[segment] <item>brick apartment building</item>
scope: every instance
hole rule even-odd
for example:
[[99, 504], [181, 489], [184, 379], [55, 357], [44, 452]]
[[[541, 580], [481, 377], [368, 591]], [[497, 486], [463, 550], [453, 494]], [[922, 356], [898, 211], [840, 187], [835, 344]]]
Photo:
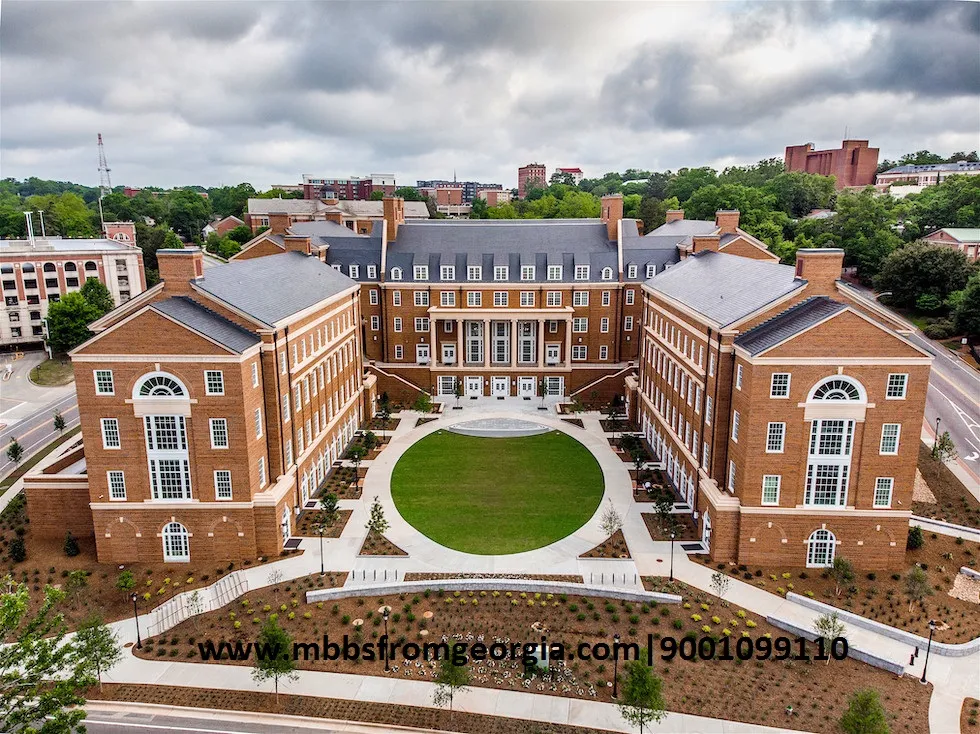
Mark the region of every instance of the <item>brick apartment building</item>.
[[922, 238], [923, 241], [933, 244], [951, 248], [963, 253], [969, 261], [974, 262], [980, 261], [980, 228], [954, 228], [950, 227], [937, 230]]
[[442, 187], [462, 187], [462, 203], [471, 203], [479, 194], [482, 190], [495, 191], [503, 191], [502, 184], [488, 183], [482, 183], [474, 181], [462, 181], [439, 179], [434, 179], [430, 180], [417, 180], [416, 188], [420, 190], [427, 189], [436, 189]]
[[[357, 233], [370, 233], [375, 223], [383, 220], [383, 206], [381, 201], [322, 199], [248, 199], [245, 223], [255, 232], [262, 228], [271, 226], [270, 217], [277, 214], [287, 215], [291, 224], [303, 222], [333, 222], [340, 224]], [[425, 202], [405, 202], [406, 217], [412, 219], [428, 219], [430, 215]]]
[[65, 294], [79, 291], [89, 277], [97, 278], [106, 285], [116, 305], [124, 303], [142, 292], [146, 286], [142, 252], [136, 245], [135, 225], [131, 222], [111, 222], [105, 224], [105, 237], [100, 239], [63, 239], [59, 237], [37, 237], [25, 240], [0, 240], [0, 285], [4, 301], [0, 309], [0, 346], [17, 348], [22, 345], [37, 344], [46, 336], [44, 324], [49, 304], [58, 300]]
[[396, 189], [395, 175], [374, 173], [367, 177], [333, 178], [319, 178], [305, 173], [302, 178], [303, 198], [308, 200], [325, 199], [354, 200], [369, 200], [374, 192], [381, 192], [388, 196], [393, 195]]
[[547, 185], [546, 165], [537, 163], [532, 163], [518, 168], [518, 197], [522, 199], [526, 197], [527, 189], [533, 184], [540, 187]]
[[861, 187], [874, 185], [878, 161], [879, 148], [869, 148], [869, 140], [844, 140], [840, 149], [814, 151], [812, 143], [785, 147], [785, 166], [787, 171], [798, 171], [836, 177], [836, 188], [839, 190], [850, 187]]
[[373, 405], [373, 377], [365, 379], [360, 349], [358, 284], [308, 253], [301, 241], [290, 240], [290, 250], [277, 255], [203, 269], [202, 252], [196, 248], [158, 251], [162, 282], [92, 325], [95, 336], [72, 352], [84, 446], [74, 465], [60, 467], [62, 474], [39, 473], [27, 486], [28, 508], [33, 518], [45, 518], [47, 530], [61, 537], [67, 528], [80, 537], [94, 535], [99, 562], [219, 560], [277, 555], [290, 534], [294, 515], [313, 493]]

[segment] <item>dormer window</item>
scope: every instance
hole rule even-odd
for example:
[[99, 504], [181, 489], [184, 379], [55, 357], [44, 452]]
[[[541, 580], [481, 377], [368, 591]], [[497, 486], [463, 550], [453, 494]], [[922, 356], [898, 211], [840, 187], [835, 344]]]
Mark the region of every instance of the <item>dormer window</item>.
[[420, 266], [416, 265], [418, 266], [414, 266], [413, 273], [414, 280], [419, 281], [423, 281], [428, 280], [428, 266]]
[[402, 269], [398, 267], [393, 267], [390, 272], [391, 274], [391, 280], [398, 281], [402, 280]]

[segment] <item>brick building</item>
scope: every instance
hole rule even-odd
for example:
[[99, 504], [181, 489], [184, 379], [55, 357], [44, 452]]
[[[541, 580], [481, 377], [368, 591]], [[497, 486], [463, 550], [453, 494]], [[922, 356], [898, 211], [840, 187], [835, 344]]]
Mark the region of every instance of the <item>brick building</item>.
[[462, 188], [462, 203], [472, 203], [473, 200], [478, 197], [480, 191], [487, 190], [503, 191], [502, 184], [488, 183], [482, 183], [474, 181], [462, 181], [438, 179], [430, 180], [417, 180], [416, 188], [420, 190], [425, 189], [434, 189], [446, 186]]
[[560, 167], [556, 169], [556, 173], [561, 174], [567, 174], [571, 177], [573, 184], [577, 186], [584, 178], [584, 173], [580, 167]]
[[142, 292], [146, 286], [142, 252], [136, 245], [135, 225], [131, 222], [111, 222], [105, 224], [105, 237], [101, 239], [63, 239], [59, 237], [37, 237], [25, 240], [0, 240], [0, 285], [4, 301], [0, 308], [0, 345], [14, 347], [41, 342], [45, 336], [44, 323], [49, 304], [67, 293], [79, 291], [88, 277], [95, 277], [106, 285], [116, 305], [124, 303]]
[[630, 408], [684, 500], [713, 559], [751, 564], [826, 567], [838, 554], [869, 570], [902, 566], [931, 357], [906, 339], [907, 325], [839, 280], [844, 254], [840, 249], [800, 250], [796, 268], [719, 252], [717, 239], [695, 237], [693, 250], [677, 265], [643, 284], [643, 338], [638, 377], [626, 380]]
[[[373, 227], [373, 223], [383, 220], [383, 206], [381, 201], [325, 199], [327, 200], [283, 199], [249, 199], [245, 216], [245, 223], [255, 232], [264, 227], [271, 227], [271, 218], [276, 215], [286, 215], [290, 224], [305, 222], [333, 222], [359, 233], [369, 233]], [[425, 202], [405, 202], [406, 217], [410, 219], [428, 219], [430, 215]]]
[[395, 178], [393, 174], [383, 174], [375, 173], [365, 177], [333, 178], [320, 178], [304, 173], [302, 186], [303, 198], [308, 200], [325, 199], [354, 200], [369, 200], [374, 192], [381, 192], [388, 196], [393, 195], [396, 188]]
[[874, 185], [878, 161], [879, 148], [869, 148], [869, 140], [844, 140], [840, 149], [814, 151], [812, 143], [785, 147], [785, 166], [787, 171], [798, 171], [836, 177], [836, 188], [839, 190], [850, 187], [861, 187]]
[[548, 181], [546, 171], [546, 165], [537, 163], [532, 163], [518, 168], [518, 197], [522, 199], [526, 197], [527, 190], [532, 184], [539, 187], [545, 187]]
[[94, 536], [100, 562], [223, 560], [278, 554], [291, 533], [293, 518], [341, 454], [366, 414], [373, 410], [373, 378], [364, 376], [358, 334], [360, 319], [357, 284], [309, 253], [308, 240], [291, 238], [289, 252], [204, 269], [200, 249], [162, 250], [158, 253], [162, 282], [92, 325], [95, 336], [72, 352], [84, 444], [83, 457], [63, 483], [57, 475], [42, 474], [26, 485], [30, 515], [75, 518], [67, 525], [77, 536]]
[[980, 260], [980, 228], [943, 228], [929, 234], [922, 239], [926, 242], [951, 248], [962, 252], [971, 263]]

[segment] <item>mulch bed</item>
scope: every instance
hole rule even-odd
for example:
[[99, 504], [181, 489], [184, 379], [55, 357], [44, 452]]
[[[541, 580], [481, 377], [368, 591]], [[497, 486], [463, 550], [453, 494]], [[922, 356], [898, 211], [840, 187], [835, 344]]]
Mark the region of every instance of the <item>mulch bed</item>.
[[975, 734], [980, 731], [980, 700], [968, 697], [964, 699], [961, 709], [960, 720], [960, 730], [961, 734]]
[[389, 433], [395, 430], [398, 426], [400, 419], [392, 418], [385, 422], [376, 416], [373, 418], [366, 424], [365, 428], [374, 431], [384, 431]]
[[423, 425], [430, 422], [438, 420], [438, 416], [432, 416], [430, 417], [421, 417], [417, 419], [416, 423], [416, 427]]
[[368, 533], [358, 555], [383, 556], [407, 556], [407, 553], [385, 537], [372, 531]]
[[561, 421], [568, 423], [575, 426], [579, 428], [584, 428], [584, 422], [580, 419], [572, 419], [562, 418]]
[[598, 558], [627, 559], [631, 557], [622, 530], [617, 530], [614, 534], [601, 543], [580, 556], [580, 558]]
[[[304, 510], [300, 514], [296, 524], [295, 535], [302, 537], [319, 537], [316, 527], [319, 511], [315, 510]], [[343, 531], [352, 514], [352, 510], [339, 510], [337, 521], [328, 527], [323, 536], [325, 538], [339, 538]]]
[[151, 685], [105, 683], [101, 691], [96, 686], [85, 695], [89, 700], [155, 703], [172, 706], [268, 713], [345, 721], [358, 721], [384, 725], [480, 734], [601, 734], [607, 730], [539, 722], [531, 723], [523, 719], [500, 717], [455, 711], [451, 719], [448, 710], [320, 697], [280, 694], [277, 705], [274, 693], [191, 688]]
[[439, 580], [456, 579], [512, 579], [535, 580], [569, 583], [584, 583], [583, 577], [579, 575], [544, 575], [522, 574], [486, 573], [433, 573], [407, 572], [404, 576], [405, 581]]
[[[685, 514], [672, 514], [671, 516], [674, 521], [675, 542], [700, 540], [700, 536], [696, 525], [691, 515]], [[657, 513], [641, 513], [642, 518], [653, 541], [670, 541], [670, 528], [664, 528]]]
[[913, 502], [912, 510], [913, 514], [969, 527], [980, 528], [980, 502], [973, 496], [948, 467], [932, 459], [931, 454], [931, 446], [920, 444], [918, 466], [923, 478], [937, 499], [937, 504], [918, 502]]
[[[895, 627], [928, 637], [928, 623], [931, 618], [940, 624], [933, 639], [948, 643], [964, 643], [980, 635], [980, 605], [952, 597], [947, 594], [961, 566], [968, 566], [980, 559], [980, 544], [967, 541], [957, 545], [956, 539], [948, 536], [926, 533], [923, 548], [906, 552], [904, 568], [899, 571], [855, 572], [855, 577], [838, 598], [834, 581], [821, 569], [721, 565], [723, 570], [767, 590], [781, 595], [790, 590]], [[904, 574], [916, 563], [926, 570], [934, 592], [914, 605], [909, 613], [909, 599], [905, 592]], [[711, 567], [719, 566], [705, 556], [691, 557]]]
[[[336, 466], [331, 469], [320, 488], [314, 496], [319, 497], [328, 493], [335, 493], [339, 499], [359, 499], [362, 494], [362, 488], [357, 486], [351, 486], [355, 481], [355, 469], [351, 467]], [[356, 477], [364, 477], [367, 471], [366, 467], [359, 467], [356, 472]]]
[[[679, 640], [687, 635], [721, 637], [726, 629], [735, 637], [787, 636], [762, 618], [710, 595], [661, 579], [645, 578], [644, 585], [681, 594], [684, 605], [639, 604], [617, 599], [596, 599], [570, 594], [536, 594], [513, 591], [438, 592], [432, 589], [415, 594], [357, 597], [305, 604], [300, 589], [276, 600], [267, 588], [249, 592], [247, 606], [242, 600], [184, 623], [145, 644], [140, 657], [200, 661], [196, 641], [251, 641], [272, 612], [294, 641], [340, 640], [346, 633], [359, 643], [378, 640], [383, 631], [379, 607], [389, 605], [393, 612], [388, 623], [390, 638], [399, 643], [482, 638], [486, 645], [498, 641], [537, 641], [544, 634], [550, 643], [561, 643], [568, 652], [577, 652], [579, 644], [610, 643], [615, 632], [627, 643], [646, 645], [648, 635]], [[656, 642], [655, 673], [661, 677], [668, 710], [717, 718], [831, 734], [839, 734], [838, 722], [855, 690], [871, 687], [879, 691], [893, 731], [927, 731], [930, 688], [912, 677], [899, 677], [851, 659], [823, 662], [752, 660], [743, 663], [718, 659], [688, 661], [675, 657], [670, 663], [660, 659], [661, 645]], [[611, 702], [612, 662], [576, 657], [555, 661], [551, 675], [522, 684], [520, 661], [502, 660], [492, 666], [475, 662], [470, 667], [471, 685]], [[436, 663], [410, 664], [398, 657], [387, 675], [381, 662], [311, 659], [297, 661], [305, 669], [432, 681]], [[427, 725], [401, 715], [399, 725]], [[249, 665], [225, 660], [199, 664], [216, 665]], [[157, 702], [175, 703], [166, 692]], [[787, 717], [786, 706], [794, 706], [795, 716]], [[526, 722], [520, 722], [522, 732], [530, 731]], [[223, 706], [217, 702], [197, 705]]]

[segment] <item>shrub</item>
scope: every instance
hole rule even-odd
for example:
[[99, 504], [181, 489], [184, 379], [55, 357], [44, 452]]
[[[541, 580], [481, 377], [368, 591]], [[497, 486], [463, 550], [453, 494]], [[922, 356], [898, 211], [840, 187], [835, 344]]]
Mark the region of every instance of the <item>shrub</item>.
[[955, 332], [955, 328], [953, 322], [948, 319], [938, 319], [928, 324], [923, 328], [923, 332], [928, 338], [940, 340], [950, 338]]
[[22, 538], [16, 537], [10, 543], [8, 553], [10, 560], [15, 563], [23, 562], [27, 556], [25, 544]]
[[80, 552], [77, 540], [69, 530], [66, 534], [63, 546], [63, 549], [66, 556], [71, 557], [77, 556]]
[[907, 541], [907, 550], [915, 550], [921, 548], [924, 543], [924, 538], [921, 526], [916, 525], [909, 529]]

